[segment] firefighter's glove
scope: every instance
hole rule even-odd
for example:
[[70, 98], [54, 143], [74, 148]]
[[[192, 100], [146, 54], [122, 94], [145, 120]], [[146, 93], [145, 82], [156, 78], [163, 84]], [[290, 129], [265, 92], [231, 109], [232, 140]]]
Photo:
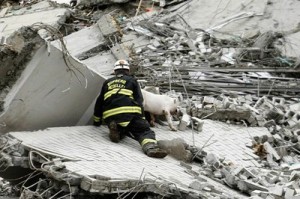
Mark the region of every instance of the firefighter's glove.
[[94, 120], [93, 125], [97, 127], [101, 126], [102, 122], [101, 121], [97, 122], [95, 121]]

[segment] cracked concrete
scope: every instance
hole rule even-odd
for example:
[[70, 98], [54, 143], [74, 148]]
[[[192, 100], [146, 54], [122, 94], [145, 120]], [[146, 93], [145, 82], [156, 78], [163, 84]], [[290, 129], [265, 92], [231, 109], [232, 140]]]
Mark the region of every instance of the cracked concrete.
[[[260, 173], [256, 170], [238, 169], [230, 170], [232, 165], [241, 164], [245, 167], [261, 167], [298, 169], [297, 158], [286, 155], [289, 149], [298, 154], [299, 145], [294, 142], [298, 140], [299, 110], [297, 104], [291, 105], [291, 110], [285, 109], [291, 102], [300, 101], [295, 96], [287, 98], [286, 104], [275, 98], [260, 105], [255, 103], [263, 95], [256, 90], [269, 94], [272, 87], [272, 75], [255, 71], [240, 77], [234, 76], [232, 71], [226, 74], [223, 67], [228, 63], [233, 63], [233, 59], [227, 59], [234, 53], [246, 52], [238, 48], [234, 49], [240, 40], [247, 41], [254, 39], [254, 48], [244, 59], [252, 56], [265, 58], [268, 53], [263, 50], [274, 50], [274, 55], [280, 56], [273, 48], [282, 49], [284, 55], [298, 57], [299, 48], [295, 45], [290, 45], [293, 38], [296, 43], [299, 31], [297, 17], [299, 1], [282, 2], [269, 0], [259, 1], [203, 1], [188, 1], [149, 13], [150, 17], [143, 15], [128, 19], [120, 13], [113, 18], [109, 15], [99, 14], [98, 22], [62, 38], [56, 37], [41, 29], [36, 41], [26, 43], [20, 27], [38, 22], [49, 24], [58, 29], [62, 27], [68, 17], [74, 10], [50, 6], [48, 2], [43, 1], [26, 8], [1, 10], [0, 30], [2, 39], [0, 57], [6, 64], [0, 69], [2, 92], [0, 96], [0, 103], [2, 110], [0, 117], [0, 134], [8, 132], [23, 142], [31, 151], [30, 155], [34, 161], [44, 159], [35, 150], [53, 158], [53, 162], [43, 168], [46, 173], [55, 167], [55, 178], [72, 182], [72, 190], [65, 186], [63, 191], [76, 193], [79, 177], [70, 175], [65, 168], [86, 176], [85, 183], [79, 185], [85, 190], [92, 192], [102, 190], [106, 193], [118, 191], [114, 189], [107, 189], [109, 185], [120, 186], [125, 193], [136, 184], [142, 172], [137, 172], [133, 168], [146, 168], [161, 174], [154, 178], [161, 180], [162, 184], [175, 183], [183, 193], [191, 190], [202, 197], [216, 197], [231, 198], [224, 193], [233, 191], [227, 187], [235, 187], [241, 191], [260, 198], [267, 198], [268, 193], [274, 196], [295, 195], [292, 188], [298, 186], [297, 174], [290, 178], [291, 182], [286, 182], [286, 175], [280, 176], [286, 187], [279, 186], [269, 189], [277, 181], [274, 172], [268, 172], [260, 178], [254, 178]], [[224, 62], [216, 67], [212, 63], [206, 70], [218, 68], [222, 74], [212, 73], [207, 75], [208, 71], [189, 73], [185, 72], [173, 74], [174, 79], [179, 76], [184, 80], [199, 76], [193, 83], [205, 79], [203, 87], [217, 80], [217, 85], [201, 95], [215, 95], [220, 91], [230, 96], [235, 96], [241, 93], [227, 93], [218, 88], [227, 83], [243, 83], [262, 78], [259, 85], [249, 88], [251, 99], [246, 94], [245, 98], [231, 97], [221, 102], [219, 95], [214, 103], [205, 104], [212, 109], [203, 115], [193, 115], [201, 118], [216, 112], [214, 108], [223, 106], [227, 109], [223, 113], [220, 109], [210, 118], [226, 120], [227, 124], [204, 119], [198, 134], [189, 129], [171, 134], [160, 126], [155, 129], [160, 139], [180, 138], [199, 147], [205, 147], [211, 154], [204, 159], [205, 153], [200, 153], [196, 160], [209, 163], [202, 168], [197, 165], [182, 163], [178, 167], [178, 161], [168, 157], [165, 162], [156, 160], [157, 165], [152, 165], [153, 160], [149, 160], [149, 164], [144, 163], [145, 156], [137, 150], [137, 145], [128, 140], [113, 147], [107, 141], [107, 129], [101, 128], [99, 133], [91, 126], [55, 128], [33, 132], [10, 132], [13, 131], [36, 130], [51, 127], [85, 125], [89, 123], [93, 107], [93, 102], [103, 81], [111, 75], [112, 65], [116, 59], [125, 57], [131, 59], [134, 70], [142, 70], [144, 77], [153, 77], [152, 82], [170, 87], [171, 83], [154, 69], [147, 73], [145, 69], [161, 62], [160, 67], [181, 66], [180, 60], [170, 60], [175, 55], [182, 60], [187, 55], [191, 58], [194, 69], [204, 60], [211, 62], [220, 58]], [[11, 152], [7, 147], [1, 157], [23, 168], [28, 163], [20, 153], [13, 153], [13, 160], [3, 154]], [[273, 62], [292, 67], [297, 75], [297, 60], [280, 57]], [[146, 186], [151, 192], [166, 193], [170, 191], [178, 192], [169, 186], [161, 186], [161, 191], [153, 186]], [[181, 160], [186, 158], [180, 156], [185, 149], [184, 145], [179, 143], [179, 151], [171, 149], [170, 154]], [[264, 39], [270, 29], [284, 36], [276, 38], [276, 42]], [[289, 87], [298, 85], [296, 79], [280, 77], [276, 80], [290, 83]], [[261, 157], [253, 153], [251, 142], [256, 142], [257, 146], [266, 157]], [[198, 109], [204, 110], [200, 105], [202, 101], [196, 96], [190, 96]], [[240, 122], [244, 120], [252, 124], [267, 127], [247, 128]], [[124, 180], [117, 183], [102, 181], [123, 176]], [[119, 162], [120, 170], [111, 172], [110, 168]], [[2, 77], [11, 76], [19, 77], [15, 81], [6, 80]], [[128, 170], [121, 165], [130, 160], [132, 164]], [[138, 68], [147, 54], [151, 57], [143, 63], [143, 68]], [[239, 113], [239, 101], [247, 106]], [[183, 84], [171, 85], [183, 91]], [[21, 68], [17, 71], [12, 71], [12, 64]], [[127, 182], [128, 177], [134, 177], [133, 184]], [[286, 140], [294, 144], [285, 148]], [[192, 102], [185, 100], [185, 109]], [[204, 29], [207, 34], [196, 35]], [[256, 121], [248, 114], [255, 113]], [[16, 59], [4, 60], [8, 55]], [[105, 146], [99, 152], [93, 149]], [[114, 153], [105, 151], [109, 146]], [[226, 47], [213, 46], [213, 42]], [[267, 133], [267, 128], [271, 129], [272, 136]], [[185, 84], [195, 89], [195, 84]], [[238, 196], [243, 197], [241, 193], [231, 193]], [[253, 63], [248, 63], [247, 67], [253, 67]], [[98, 176], [103, 172], [109, 176]], [[73, 151], [74, 144], [80, 145]], [[103, 2], [95, 1], [90, 3], [98, 4]], [[54, 159], [63, 156], [64, 160]], [[233, 127], [229, 123], [239, 124]], [[210, 180], [205, 177], [214, 179], [217, 183]], [[273, 149], [280, 143], [280, 148]], [[261, 133], [269, 135], [260, 137]], [[38, 139], [42, 140], [37, 147]], [[177, 54], [173, 51], [185, 52]], [[17, 29], [16, 35], [11, 34]], [[19, 61], [25, 57], [25, 62]], [[136, 153], [136, 156], [126, 155]], [[83, 139], [89, 140], [83, 143]]]

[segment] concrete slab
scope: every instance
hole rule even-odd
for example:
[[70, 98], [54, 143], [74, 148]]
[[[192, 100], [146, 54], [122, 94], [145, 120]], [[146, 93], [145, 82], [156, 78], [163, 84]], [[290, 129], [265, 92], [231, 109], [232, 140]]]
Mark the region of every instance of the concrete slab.
[[92, 70], [98, 74], [101, 74], [104, 78], [108, 78], [113, 76], [113, 64], [114, 64], [116, 60], [114, 56], [109, 52], [102, 52], [102, 53], [97, 55], [81, 61], [81, 62], [87, 66]]
[[[67, 48], [70, 54], [74, 57], [78, 58], [89, 51], [95, 48], [104, 44], [104, 39], [97, 25], [93, 25], [93, 26], [85, 28], [79, 31], [73, 33], [64, 37], [64, 41]], [[50, 43], [55, 46], [60, 49], [61, 49], [59, 41], [54, 41]]]
[[[94, 100], [99, 93], [104, 77], [99, 73], [94, 73], [94, 68], [99, 67], [98, 62], [90, 62], [86, 65], [77, 58], [86, 54], [92, 58], [96, 51], [100, 52], [104, 41], [97, 25], [95, 25], [74, 33], [63, 38], [71, 57], [67, 58], [74, 68], [70, 68], [66, 65], [61, 48], [61, 43], [57, 41], [50, 42], [47, 49], [46, 45], [41, 48], [26, 66], [21, 76], [9, 92], [5, 100], [4, 106], [5, 110], [1, 113], [0, 118], [1, 125], [0, 130], [1, 133], [18, 130], [33, 130], [42, 129], [47, 127], [76, 125], [77, 124], [86, 125], [90, 120], [92, 113]], [[11, 12], [1, 19], [0, 28], [0, 37], [7, 36], [21, 27], [40, 22], [51, 25], [58, 28], [61, 21], [64, 22], [69, 13], [69, 9], [51, 7], [48, 1], [43, 1], [28, 7]], [[100, 57], [101, 60], [106, 60], [105, 57]], [[110, 65], [116, 61], [114, 60], [107, 65]], [[40, 33], [42, 35], [46, 32], [42, 31]], [[81, 102], [79, 106], [77, 100]], [[54, 106], [59, 110], [54, 110]], [[103, 64], [100, 67], [104, 68]]]
[[24, 26], [29, 26], [35, 23], [40, 22], [51, 25], [55, 27], [59, 27], [59, 21], [64, 22], [66, 18], [69, 14], [71, 12], [67, 9], [63, 8], [55, 8], [50, 6], [49, 2], [45, 1], [42, 1], [42, 2], [35, 4], [31, 7], [27, 9], [28, 8], [25, 8], [11, 12], [6, 14], [5, 17], [1, 18], [1, 23], [6, 24], [6, 28], [3, 30], [2, 34], [6, 37], [11, 34], [11, 33]]
[[[108, 129], [104, 127], [97, 128], [92, 126], [82, 126], [78, 127], [70, 127], [52, 128], [31, 132], [10, 132], [9, 135], [21, 141], [23, 145], [30, 149], [38, 151], [58, 157], [66, 158], [70, 160], [65, 162], [66, 168], [71, 172], [91, 178], [96, 175], [110, 178], [110, 180], [114, 180], [125, 181], [143, 179], [141, 180], [151, 179], [158, 182], [163, 183], [175, 184], [179, 189], [190, 190], [187, 186], [195, 180], [195, 176], [188, 172], [184, 166], [181, 166], [180, 162], [169, 156], [163, 159], [156, 159], [150, 158], [144, 155], [138, 143], [130, 138], [125, 138], [118, 144], [110, 142], [108, 136]], [[241, 164], [245, 166], [254, 166], [240, 159], [235, 159], [235, 156], [243, 154], [242, 149], [246, 138], [250, 138], [245, 127], [231, 126], [221, 122], [206, 120], [202, 134], [194, 134], [189, 130], [182, 132], [170, 132], [167, 127], [154, 128], [158, 139], [171, 139], [181, 137], [188, 143], [192, 145], [194, 136], [195, 145], [199, 147], [204, 144], [211, 135], [215, 133], [214, 140], [219, 140], [218, 145], [213, 144], [203, 149], [215, 153], [218, 155], [225, 155], [227, 159], [231, 159], [237, 164]], [[243, 198], [243, 196], [228, 188], [204, 176], [200, 176], [208, 180], [209, 184], [226, 193], [230, 193], [239, 198]], [[248, 128], [252, 136], [265, 134], [268, 132], [263, 128]], [[192, 167], [193, 173], [197, 173], [201, 166], [193, 162]], [[235, 138], [233, 143], [232, 137]], [[193, 192], [198, 192], [194, 189]]]
[[[174, 15], [180, 14], [188, 23], [192, 28], [201, 28], [207, 30], [225, 23], [227, 21], [234, 18], [242, 13], [251, 13], [260, 15], [264, 13], [267, 4], [267, 0], [262, 1], [258, 0], [251, 1], [251, 0], [242, 1], [236, 0], [228, 1], [224, 1], [212, 0], [214, 1], [207, 0], [202, 1], [188, 1], [183, 7], [182, 5], [177, 7], [171, 8], [171, 10], [177, 10], [170, 15], [176, 16]], [[236, 33], [242, 30], [247, 26], [247, 27], [251, 26], [249, 18], [242, 18], [242, 19], [221, 27], [223, 28], [217, 30], [232, 32]], [[252, 20], [256, 22], [255, 16]], [[235, 29], [232, 28], [234, 25]], [[247, 23], [244, 22], [247, 21]]]
[[[51, 128], [44, 130], [29, 132], [12, 132], [9, 134], [21, 140], [24, 145], [53, 153], [63, 157], [67, 157], [75, 160], [84, 160], [88, 161], [95, 160], [107, 161], [113, 159], [121, 160], [132, 159], [125, 154], [129, 153], [132, 150], [139, 152], [133, 156], [143, 158], [147, 158], [142, 152], [138, 143], [128, 138], [123, 140], [117, 144], [109, 142], [107, 127], [96, 128], [92, 126], [83, 126], [81, 127], [73, 127]], [[205, 120], [202, 132], [198, 134], [194, 133], [190, 130], [174, 132], [163, 126], [153, 128], [157, 135], [157, 140], [170, 140], [176, 138], [181, 138], [191, 145], [195, 142], [195, 146], [200, 147], [213, 135], [214, 135], [204, 150], [220, 156], [224, 156], [235, 163], [246, 167], [248, 166], [256, 166], [253, 164], [249, 165], [249, 161], [245, 161], [238, 157], [243, 157], [247, 154], [243, 150], [249, 150], [245, 145], [250, 136], [260, 136], [269, 134], [266, 128], [258, 127], [252, 127], [248, 128], [240, 126], [236, 126], [210, 120]], [[249, 156], [248, 160], [256, 161], [254, 158]], [[170, 156], [166, 159], [169, 160]], [[210, 142], [216, 142], [213, 144]]]
[[70, 57], [68, 61], [73, 65], [68, 67], [63, 58], [62, 52], [54, 47], [52, 47], [49, 55], [46, 45], [40, 48], [29, 62], [23, 72], [21, 76], [12, 87], [5, 99], [4, 107], [5, 111], [1, 112], [0, 119], [1, 126], [0, 131], [3, 134], [9, 131], [24, 130], [33, 130], [42, 129], [47, 127], [76, 125], [82, 116], [91, 105], [98, 94], [98, 90], [104, 79], [94, 73], [80, 63]]
[[[115, 63], [116, 59], [109, 50], [101, 50], [104, 48], [108, 48], [106, 45], [106, 41], [103, 36], [97, 24], [83, 29], [79, 31], [73, 33], [64, 37], [64, 41], [67, 48], [72, 57], [100, 76], [104, 78], [107, 78], [111, 76], [113, 71], [113, 64]], [[60, 41], [54, 41], [50, 43], [59, 49], [61, 49]]]

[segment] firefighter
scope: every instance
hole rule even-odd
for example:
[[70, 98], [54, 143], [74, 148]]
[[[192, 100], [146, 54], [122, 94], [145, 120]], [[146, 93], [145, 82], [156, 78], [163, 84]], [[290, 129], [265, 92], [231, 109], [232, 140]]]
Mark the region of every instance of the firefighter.
[[102, 122], [106, 123], [109, 129], [109, 137], [112, 142], [118, 143], [124, 136], [128, 136], [138, 141], [142, 147], [142, 149], [148, 157], [163, 158], [167, 155], [166, 151], [159, 148], [156, 141], [154, 132], [150, 128], [150, 124], [144, 119], [143, 100], [142, 92], [137, 81], [133, 76], [129, 75], [130, 71], [129, 63], [125, 60], [118, 60], [114, 65], [114, 70], [115, 76], [106, 80], [103, 84], [101, 92], [97, 99], [94, 109], [94, 126], [100, 126]]

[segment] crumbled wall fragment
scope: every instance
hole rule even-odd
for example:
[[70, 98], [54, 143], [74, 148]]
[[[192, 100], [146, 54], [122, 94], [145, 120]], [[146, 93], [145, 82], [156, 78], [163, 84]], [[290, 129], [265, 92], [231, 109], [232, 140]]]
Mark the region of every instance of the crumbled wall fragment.
[[3, 110], [3, 102], [1, 102], [5, 97], [5, 93], [7, 93], [6, 88], [10, 88], [18, 78], [22, 72], [26, 64], [31, 58], [34, 54], [37, 49], [44, 44], [44, 40], [40, 37], [36, 30], [35, 30], [30, 27], [23, 27], [16, 31], [10, 36], [6, 40], [6, 44], [0, 46], [0, 60], [1, 64], [0, 69], [0, 110]]

